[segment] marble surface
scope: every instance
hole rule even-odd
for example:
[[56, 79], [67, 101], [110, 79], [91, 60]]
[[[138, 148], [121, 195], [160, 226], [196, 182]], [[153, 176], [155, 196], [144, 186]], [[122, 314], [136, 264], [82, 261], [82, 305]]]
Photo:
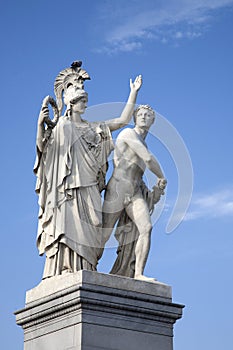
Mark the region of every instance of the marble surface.
[[158, 281], [154, 282], [146, 282], [126, 277], [118, 276], [109, 274], [105, 274], [92, 271], [85, 270], [81, 270], [75, 273], [68, 273], [61, 275], [56, 276], [42, 280], [37, 286], [30, 290], [26, 292], [26, 304], [33, 302], [39, 299], [47, 297], [55, 293], [60, 292], [69, 288], [78, 289], [83, 284], [87, 284], [93, 286], [91, 287], [99, 286], [140, 293], [151, 295], [158, 296], [165, 298], [171, 299], [172, 295], [172, 287]]
[[17, 324], [24, 329], [24, 350], [95, 350], [99, 349], [112, 350], [139, 350], [143, 349], [150, 350], [173, 350], [173, 328], [176, 321], [182, 317], [182, 311], [184, 306], [173, 302], [171, 296], [171, 287], [159, 282], [152, 283], [123, 277], [82, 270], [74, 274], [69, 274], [65, 276], [53, 277], [44, 281], [27, 293], [27, 303], [23, 309], [15, 312]]

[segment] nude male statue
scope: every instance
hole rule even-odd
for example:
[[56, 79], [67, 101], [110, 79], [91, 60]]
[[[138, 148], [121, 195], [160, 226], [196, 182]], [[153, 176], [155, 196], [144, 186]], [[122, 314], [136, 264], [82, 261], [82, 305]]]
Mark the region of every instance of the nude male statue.
[[157, 188], [163, 193], [167, 182], [161, 169], [155, 157], [148, 151], [145, 139], [151, 126], [155, 119], [155, 113], [151, 107], [147, 105], [140, 105], [134, 113], [135, 128], [127, 128], [121, 131], [116, 141], [114, 156], [114, 168], [112, 176], [109, 180], [105, 194], [105, 198], [103, 206], [103, 247], [109, 238], [117, 221], [121, 216], [124, 211], [135, 225], [138, 232], [138, 237], [134, 250], [135, 257], [134, 278], [152, 282], [156, 280], [143, 275], [144, 270], [150, 247], [152, 226], [149, 206], [143, 195], [142, 186], [143, 181], [142, 178], [146, 167], [157, 176]]

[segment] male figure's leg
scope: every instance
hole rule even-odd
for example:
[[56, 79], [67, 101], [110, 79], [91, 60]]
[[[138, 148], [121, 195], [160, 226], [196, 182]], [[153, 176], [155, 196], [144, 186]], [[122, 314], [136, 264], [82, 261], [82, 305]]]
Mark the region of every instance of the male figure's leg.
[[149, 215], [149, 210], [147, 204], [144, 199], [140, 196], [133, 198], [131, 203], [127, 206], [126, 211], [128, 215], [137, 227], [139, 234], [135, 249], [136, 260], [135, 265], [135, 278], [144, 280], [155, 281], [155, 279], [147, 277], [143, 275], [150, 248], [151, 236], [152, 227], [150, 213]]

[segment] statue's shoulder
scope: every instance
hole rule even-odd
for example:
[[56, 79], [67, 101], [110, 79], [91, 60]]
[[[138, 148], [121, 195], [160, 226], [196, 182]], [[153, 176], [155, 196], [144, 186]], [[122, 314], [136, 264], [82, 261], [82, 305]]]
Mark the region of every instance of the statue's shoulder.
[[56, 126], [56, 129], [62, 131], [60, 130], [65, 130], [63, 131], [67, 130], [72, 129], [73, 126], [71, 121], [67, 118], [66, 117], [62, 117], [60, 118], [59, 119], [59, 120]]
[[105, 121], [96, 121], [92, 122], [88, 122], [89, 125], [93, 128], [97, 128], [106, 129], [108, 127]]
[[133, 129], [131, 128], [126, 128], [124, 129], [119, 133], [118, 138], [121, 139], [130, 137], [130, 138], [134, 137], [134, 133], [135, 134]]
[[53, 137], [51, 138], [58, 140], [56, 141], [60, 143], [64, 142], [61, 140], [66, 140], [66, 144], [67, 143], [71, 142], [73, 138], [74, 130], [73, 123], [68, 119], [64, 117], [60, 117], [58, 122], [54, 128], [51, 136]]
[[89, 125], [93, 130], [95, 130], [96, 133], [101, 135], [103, 137], [109, 137], [110, 133], [109, 127], [108, 126], [106, 122], [102, 121], [99, 121], [95, 122], [90, 122]]
[[60, 126], [70, 125], [72, 124], [71, 120], [67, 117], [65, 116], [61, 116], [63, 117], [60, 117], [58, 122], [57, 125]]

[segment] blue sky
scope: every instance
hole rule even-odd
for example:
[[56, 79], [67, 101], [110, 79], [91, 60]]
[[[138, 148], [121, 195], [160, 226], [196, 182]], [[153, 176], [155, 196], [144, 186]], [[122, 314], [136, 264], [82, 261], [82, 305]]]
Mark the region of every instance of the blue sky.
[[[161, 164], [168, 180], [168, 185], [164, 209], [153, 230], [152, 245], [145, 273], [173, 286], [173, 301], [186, 305], [183, 318], [175, 326], [174, 350], [212, 349], [212, 350], [232, 348], [233, 314], [232, 290], [233, 242], [232, 228], [233, 222], [233, 163], [232, 159], [233, 135], [233, 0], [197, 0], [105, 1], [65, 1], [10, 1], [0, 3], [1, 68], [1, 99], [2, 103], [0, 148], [2, 162], [1, 179], [1, 233], [2, 237], [1, 266], [1, 345], [4, 350], [23, 349], [23, 332], [15, 323], [13, 312], [24, 307], [25, 291], [32, 288], [40, 282], [43, 268], [43, 258], [39, 257], [35, 243], [37, 222], [37, 198], [34, 192], [35, 180], [32, 170], [35, 157], [36, 124], [41, 102], [47, 94], [53, 95], [53, 82], [59, 71], [68, 66], [76, 59], [81, 59], [92, 80], [85, 83], [89, 96], [89, 106], [126, 101], [129, 91], [129, 79], [142, 73], [143, 85], [138, 96], [138, 103], [148, 103], [175, 128], [184, 141], [192, 162], [194, 181], [191, 204], [183, 221], [173, 232], [166, 234], [166, 228], [176, 200], [179, 187], [184, 185], [185, 179], [180, 184], [180, 172], [172, 154], [159, 139], [150, 135], [148, 145]], [[99, 266], [99, 271], [108, 273], [115, 258], [115, 249], [107, 249]]]

